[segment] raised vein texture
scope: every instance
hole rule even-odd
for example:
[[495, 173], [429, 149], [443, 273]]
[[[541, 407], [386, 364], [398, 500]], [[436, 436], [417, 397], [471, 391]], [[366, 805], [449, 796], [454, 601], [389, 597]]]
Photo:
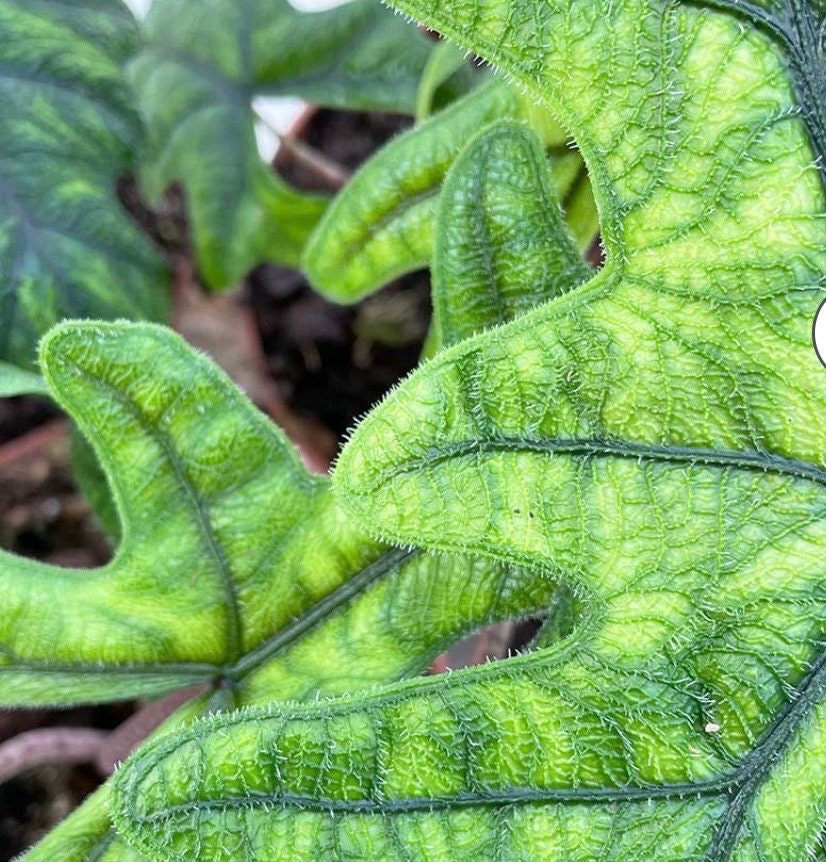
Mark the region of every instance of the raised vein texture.
[[[540, 611], [550, 603], [555, 583], [508, 564], [386, 549], [354, 527], [332, 499], [328, 479], [308, 475], [282, 434], [240, 394], [223, 374], [169, 331], [149, 325], [75, 323], [59, 326], [43, 343], [40, 361], [53, 394], [91, 440], [107, 474], [122, 522], [122, 542], [111, 565], [95, 571], [70, 571], [0, 552], [4, 612], [0, 624], [0, 702], [12, 705], [96, 702], [157, 693], [194, 682], [208, 683], [213, 693], [178, 715], [169, 728], [207, 711], [286, 700], [305, 700], [360, 689], [420, 673], [447, 645], [482, 625]], [[108, 785], [94, 801], [74, 815], [29, 856], [32, 862], [124, 862], [135, 858], [113, 831], [107, 811]]]
[[[539, 613], [566, 600], [552, 579], [535, 577], [532, 573], [480, 559], [473, 562], [389, 551], [314, 606], [305, 606], [302, 614], [240, 660], [224, 677], [216, 676], [216, 695], [198, 699], [174, 715], [164, 730], [169, 731], [221, 706], [265, 704], [286, 699], [305, 700], [322, 695], [340, 694], [419, 673], [436, 652], [479, 624], [530, 612]], [[143, 858], [117, 835], [108, 812], [111, 782], [25, 857], [30, 862], [133, 862]], [[458, 340], [515, 315], [531, 301], [543, 302], [547, 286], [524, 294], [514, 283], [493, 302], [457, 309], [458, 313], [444, 314], [443, 304], [453, 307], [463, 293], [458, 283], [454, 292], [448, 275], [434, 297], [435, 312], [444, 319], [440, 334], [448, 340]], [[512, 173], [510, 189], [516, 200], [547, 189], [541, 178], [542, 156], [532, 170]], [[547, 247], [536, 245], [555, 272], [564, 272], [572, 254], [563, 244], [564, 233], [547, 233]], [[81, 479], [89, 470], [99, 470], [91, 447], [76, 433], [73, 438], [74, 463]], [[456, 194], [448, 192], [442, 200], [448, 219], [463, 199], [468, 160], [460, 160], [452, 171], [458, 177]], [[443, 251], [456, 260], [467, 245], [466, 231], [457, 223]], [[488, 249], [494, 257], [503, 246], [505, 260], [514, 236], [506, 229], [489, 236]], [[500, 128], [480, 137], [478, 148], [485, 149], [492, 143], [495, 164]], [[517, 153], [527, 145], [526, 158], [533, 156], [530, 136], [520, 128], [515, 140]], [[545, 633], [565, 631], [566, 621], [552, 611]], [[116, 521], [118, 516], [107, 497], [96, 509]], [[513, 213], [513, 197], [505, 197], [499, 216]], [[490, 282], [483, 292], [490, 298], [496, 296], [500, 283]], [[537, 235], [549, 224], [546, 213], [538, 214]], [[219, 687], [231, 681], [231, 695], [228, 699]], [[451, 271], [468, 276], [469, 267], [453, 267]], [[109, 524], [110, 535], [118, 535], [119, 523]], [[560, 253], [560, 265], [553, 266], [553, 251]], [[89, 484], [98, 493], [102, 479], [97, 479]], [[480, 190], [472, 183], [471, 195]], [[546, 202], [558, 206], [552, 196]]]
[[[372, 683], [387, 682], [419, 673], [434, 653], [482, 622], [567, 606], [570, 600], [552, 579], [486, 560], [464, 561], [435, 556], [428, 557], [400, 551], [386, 553], [342, 585], [243, 658], [231, 669], [232, 695], [224, 705], [254, 705], [289, 699], [302, 700], [360, 690]], [[581, 276], [574, 249], [567, 244], [541, 149], [524, 127], [504, 124], [483, 133], [469, 150], [490, 163], [487, 176], [497, 187], [471, 181], [472, 157], [460, 159], [452, 169], [442, 201], [443, 218], [454, 223], [440, 247], [449, 262], [434, 298], [434, 310], [442, 321], [440, 336], [450, 342], [517, 315], [521, 309], [544, 301], [552, 290], [570, 289]], [[485, 248], [493, 259], [508, 261], [518, 240], [514, 232], [519, 203], [531, 195], [543, 200], [551, 210], [535, 212], [531, 235], [539, 258], [555, 277], [527, 290], [508, 277], [482, 284], [487, 272], [477, 272], [467, 246], [476, 224], [456, 219], [456, 211], [474, 199], [499, 229], [488, 232]], [[140, 858], [115, 832], [106, 807], [110, 793], [109, 785], [27, 856], [27, 862], [128, 862]], [[166, 729], [173, 729], [227, 701], [219, 689], [211, 700], [205, 697], [176, 714]], [[571, 624], [552, 609], [543, 636], [551, 643]], [[96, 469], [93, 453], [88, 447], [79, 446], [85, 470]], [[510, 170], [506, 154], [521, 156], [520, 170]], [[490, 302], [463, 303], [478, 289]], [[497, 194], [498, 180], [509, 177], [505, 194]]]
[[0, 5], [0, 231], [0, 358], [27, 368], [35, 366], [37, 339], [54, 323], [67, 316], [119, 317], [161, 319], [166, 313], [166, 277], [161, 261], [118, 202], [115, 187], [118, 176], [132, 169], [136, 150], [141, 142], [141, 130], [122, 78], [122, 67], [135, 48], [136, 28], [128, 10], [117, 0], [73, 4], [49, 0], [1, 0]]
[[542, 136], [548, 151], [561, 200], [573, 203], [571, 223], [580, 246], [588, 246], [594, 235], [593, 203], [580, 156], [565, 147], [566, 137], [558, 125], [536, 111], [534, 104], [501, 81], [490, 81], [381, 149], [356, 174], [334, 200], [309, 239], [301, 263], [314, 287], [339, 302], [354, 302], [402, 274], [429, 265], [434, 252], [439, 195], [445, 175], [469, 141], [483, 128], [496, 120], [513, 119], [532, 124]]
[[[220, 371], [171, 333], [148, 325], [77, 323], [56, 327], [43, 343], [40, 360], [51, 391], [89, 439], [107, 475], [122, 524], [122, 540], [112, 563], [94, 571], [72, 571], [0, 552], [5, 611], [0, 628], [0, 698], [7, 704], [99, 701], [159, 691], [194, 681], [257, 676], [266, 660], [369, 587], [402, 571], [426, 584], [439, 577], [440, 562], [386, 550], [350, 525], [329, 492], [329, 479], [308, 474], [281, 432], [257, 411]], [[488, 618], [464, 607], [445, 612], [446, 629], [432, 634], [437, 644]], [[403, 662], [426, 663], [428, 651], [405, 653], [391, 614], [386, 620]], [[459, 579], [473, 577], [473, 563], [455, 564]], [[490, 610], [499, 601], [494, 586], [481, 604]], [[315, 690], [312, 681], [292, 695], [303, 696]], [[510, 577], [508, 566], [492, 570], [497, 578]]]
[[358, 0], [326, 13], [300, 13], [284, 0], [156, 0], [146, 21], [147, 44], [131, 65], [131, 76], [149, 128], [150, 149], [143, 177], [150, 196], [159, 197], [170, 183], [180, 182], [186, 190], [198, 263], [207, 284], [216, 288], [232, 285], [256, 264], [270, 260], [295, 265], [308, 235], [326, 207], [326, 197], [294, 191], [260, 160], [255, 142], [251, 101], [257, 95], [292, 95], [331, 107], [414, 112], [418, 81], [431, 49], [428, 39], [373, 0]]
[[448, 173], [439, 201], [435, 250], [432, 268], [435, 337], [446, 346], [494, 325], [504, 323], [585, 281], [592, 272], [583, 260], [567, 228], [540, 140], [526, 125], [503, 121], [484, 130], [469, 143]]
[[131, 842], [167, 859], [534, 859], [789, 862], [820, 856], [826, 794], [823, 550], [826, 545], [826, 430], [818, 420], [826, 403], [826, 379], [810, 346], [810, 322], [822, 297], [826, 252], [823, 186], [782, 46], [738, 16], [652, 0], [402, 2], [399, 7], [489, 59], [558, 111], [590, 164], [608, 256], [595, 279], [513, 322], [445, 350], [390, 396], [357, 430], [340, 459], [334, 482], [341, 499], [364, 527], [400, 543], [496, 557], [552, 574], [578, 591], [586, 616], [567, 643], [507, 662], [385, 689], [367, 697], [218, 718], [143, 750], [118, 781], [117, 818]]

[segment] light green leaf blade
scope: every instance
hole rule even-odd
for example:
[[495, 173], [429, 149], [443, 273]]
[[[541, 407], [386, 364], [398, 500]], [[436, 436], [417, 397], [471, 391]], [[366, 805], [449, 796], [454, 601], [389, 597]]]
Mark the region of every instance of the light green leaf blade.
[[24, 395], [49, 395], [49, 389], [42, 377], [38, 374], [26, 370], [10, 363], [0, 362], [0, 397], [10, 397]]
[[120, 840], [112, 827], [109, 811], [111, 796], [110, 785], [108, 781], [93, 794], [60, 825], [19, 859], [29, 862], [149, 862], [146, 858]]
[[488, 328], [508, 321], [585, 281], [593, 273], [580, 255], [567, 228], [540, 140], [527, 126], [510, 122], [499, 122], [486, 129], [471, 141], [448, 172], [441, 194], [437, 219], [437, 237], [432, 269], [434, 321], [438, 343], [447, 346]]
[[74, 426], [70, 435], [70, 457], [73, 477], [98, 523], [111, 541], [116, 544], [121, 538], [121, 524], [117, 509], [110, 490], [106, 475], [97, 458], [91, 445]]
[[[526, 570], [490, 562], [390, 551], [315, 607], [305, 612], [214, 683], [217, 690], [231, 691], [233, 706], [261, 706], [278, 701], [294, 700], [315, 701], [319, 698], [364, 689], [421, 673], [435, 656], [464, 635], [487, 623], [513, 618], [513, 613], [540, 613], [550, 604], [556, 585], [551, 578], [538, 578]], [[26, 862], [98, 862], [100, 847], [107, 847], [101, 862], [129, 862], [145, 858], [129, 848], [112, 826], [109, 811], [112, 780], [98, 794], [99, 801], [82, 807], [25, 856]], [[167, 730], [192, 721], [194, 713], [180, 713], [168, 723]], [[214, 701], [204, 706], [215, 709]]]
[[[264, 457], [271, 461], [270, 482], [302, 470], [293, 452], [262, 420], [260, 429], [249, 423], [250, 406], [214, 369], [170, 336], [153, 338], [153, 327], [104, 324], [57, 328], [41, 343], [42, 369], [56, 398], [89, 437], [106, 472], [123, 526], [123, 541], [112, 563], [95, 571], [77, 573], [0, 552], [0, 569], [7, 610], [0, 625], [2, 698], [5, 703], [54, 703], [109, 699], [163, 690], [211, 677], [219, 666], [244, 649], [236, 585], [206, 507], [219, 466], [234, 466], [232, 459], [222, 460], [222, 434], [232, 438], [250, 464]], [[239, 409], [224, 422], [209, 424], [206, 410], [226, 398]], [[138, 355], [146, 368], [142, 372], [133, 366]], [[300, 486], [297, 502], [306, 496], [306, 484]], [[250, 475], [242, 471], [236, 477], [240, 484]], [[227, 506], [238, 499], [229, 494]], [[117, 356], [117, 343], [126, 351]]]
[[[579, 156], [565, 147], [566, 135], [548, 119], [538, 122], [534, 104], [501, 81], [491, 81], [425, 122], [386, 145], [358, 171], [333, 202], [309, 240], [305, 250], [302, 265], [314, 287], [337, 302], [355, 302], [394, 278], [429, 264], [434, 250], [436, 217], [439, 195], [445, 175], [466, 144], [481, 128], [500, 118], [524, 119], [542, 131], [552, 154], [552, 164], [561, 198], [576, 185], [582, 166]], [[583, 242], [590, 243], [592, 231]]]
[[32, 4], [23, 0], [4, 0], [0, 5], [0, 160], [0, 358], [28, 369], [34, 367], [38, 337], [61, 318], [84, 316], [162, 319], [167, 311], [167, 277], [160, 259], [123, 209], [116, 196], [117, 176], [130, 171], [143, 136], [122, 77], [122, 67], [135, 48], [137, 32], [133, 18], [119, 0], [98, 0], [80, 5], [47, 0]]
[[[91, 795], [62, 823], [31, 849], [18, 858], [27, 862], [146, 862], [145, 858], [130, 848], [118, 837], [113, 828], [110, 815], [111, 793], [111, 778]], [[208, 693], [194, 697], [182, 706], [151, 734], [152, 738], [160, 736], [174, 728], [188, 724], [197, 718], [211, 713], [214, 699]]]
[[[209, 683], [215, 694], [205, 708], [214, 709], [341, 694], [421, 673], [449, 644], [486, 624], [540, 612], [550, 604], [556, 584], [512, 565], [386, 549], [354, 528], [335, 505], [327, 479], [308, 475], [283, 437], [218, 370], [169, 331], [145, 325], [64, 324], [45, 339], [43, 365], [57, 397], [95, 442], [125, 524], [124, 540], [111, 567], [95, 572], [68, 572], [5, 554], [0, 557], [0, 578], [5, 598], [0, 697], [11, 703], [61, 703], [108, 700], [181, 686], [193, 680]], [[104, 847], [107, 862], [134, 858], [112, 831], [102, 804], [94, 803], [76, 813], [30, 855], [31, 861], [91, 862]], [[236, 596], [240, 610], [234, 622], [227, 619], [224, 590]], [[232, 637], [240, 638], [241, 649], [231, 649]]]
[[[162, 690], [215, 677], [290, 621], [303, 605], [334, 590], [350, 567], [357, 571], [381, 551], [347, 529], [328, 492], [327, 480], [309, 476], [285, 437], [245, 399], [220, 371], [170, 332], [147, 325], [66, 324], [51, 331], [40, 347], [43, 372], [55, 397], [89, 439], [106, 474], [123, 528], [121, 544], [111, 564], [97, 570], [78, 573], [0, 552], [0, 569], [7, 611], [0, 626], [0, 696], [5, 703], [62, 702], [109, 699]], [[304, 542], [310, 512], [328, 540], [321, 546]], [[265, 501], [279, 499], [274, 509]]]
[[157, 199], [172, 182], [180, 182], [186, 191], [198, 264], [207, 284], [216, 289], [234, 284], [252, 267], [267, 260], [296, 265], [307, 237], [326, 207], [327, 198], [294, 190], [262, 162], [256, 147], [251, 103], [254, 95], [296, 95], [329, 107], [413, 111], [418, 81], [432, 45], [413, 27], [373, 0], [360, 0], [324, 13], [300, 13], [285, 0], [156, 0], [146, 21], [147, 44], [131, 65], [131, 77], [149, 128], [150, 150], [143, 176], [148, 194]]
[[129, 839], [165, 859], [569, 859], [623, 862], [795, 862], [819, 852], [826, 796], [823, 550], [826, 544], [826, 429], [815, 420], [826, 406], [826, 380], [810, 345], [811, 321], [825, 290], [826, 196], [782, 49], [738, 16], [646, 0], [597, 3], [468, 2], [402, 3], [402, 8], [499, 65], [559, 112], [588, 161], [608, 253], [604, 269], [590, 282], [509, 323], [441, 353], [392, 394], [357, 430], [340, 459], [334, 482], [341, 499], [366, 528], [398, 543], [491, 556], [550, 572], [576, 589], [586, 615], [567, 642], [511, 661], [312, 706], [289, 706], [213, 719], [144, 749], [118, 779], [117, 820]]
[[[826, 90], [826, 64], [824, 60], [824, 35], [826, 31], [826, 4], [821, 0], [755, 0], [749, 3], [738, 0], [707, 0], [706, 6], [743, 19], [754, 29], [763, 33], [776, 44], [785, 55], [797, 92], [800, 105], [816, 151], [821, 155], [826, 154], [826, 101], [823, 94]], [[821, 170], [826, 169], [821, 162]]]

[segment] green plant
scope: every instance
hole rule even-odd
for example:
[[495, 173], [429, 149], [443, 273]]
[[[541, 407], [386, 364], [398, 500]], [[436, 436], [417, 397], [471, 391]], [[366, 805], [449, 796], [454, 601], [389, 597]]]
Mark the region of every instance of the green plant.
[[150, 196], [157, 199], [172, 181], [181, 181], [187, 193], [198, 262], [206, 282], [213, 287], [232, 285], [258, 263], [270, 260], [296, 265], [308, 235], [327, 206], [327, 197], [299, 192], [288, 185], [260, 160], [254, 137], [252, 100], [256, 96], [300, 96], [318, 105], [342, 108], [414, 112], [420, 78], [434, 44], [378, 3], [360, 0], [324, 13], [299, 13], [285, 0], [196, 0], [156, 0], [146, 22], [147, 42], [129, 69], [149, 128], [150, 148], [142, 176]]
[[[115, 193], [119, 176], [139, 172], [146, 192], [157, 203], [171, 182], [180, 182], [186, 194], [197, 262], [204, 280], [211, 288], [233, 285], [257, 264], [270, 260], [296, 264], [307, 235], [327, 206], [328, 197], [294, 190], [260, 159], [254, 139], [252, 100], [257, 95], [297, 95], [332, 107], [415, 111], [419, 81], [434, 45], [377, 3], [360, 0], [324, 14], [299, 14], [286, 2], [186, 2], [158, 0], [141, 30], [120, 0], [68, 4], [57, 0], [0, 0], [0, 108], [5, 119], [0, 145], [0, 360], [31, 371], [39, 336], [66, 317], [121, 318], [163, 321], [168, 315], [169, 297], [167, 268], [145, 234], [130, 219]], [[454, 98], [464, 87], [460, 76], [439, 89], [441, 100]]]
[[[434, 613], [445, 600], [438, 583], [440, 570], [451, 567], [472, 580], [473, 564], [428, 559], [383, 549], [348, 524], [329, 494], [329, 480], [308, 475], [283, 436], [240, 395], [221, 373], [168, 332], [143, 325], [72, 324], [54, 331], [43, 345], [43, 369], [55, 396], [90, 438], [107, 473], [123, 524], [123, 539], [112, 565], [93, 573], [75, 573], [0, 554], [6, 609], [2, 624], [2, 701], [7, 704], [67, 704], [155, 694], [195, 683], [211, 684], [215, 692], [189, 706], [178, 720], [206, 711], [267, 701], [273, 697], [304, 698], [326, 691], [335, 692], [416, 671], [428, 655], [479, 609], [457, 607], [455, 619], [405, 632], [406, 644], [391, 657], [406, 602], [420, 602], [418, 587], [433, 582]], [[96, 801], [55, 836], [64, 858], [92, 858], [111, 837], [100, 831], [100, 804]], [[340, 641], [361, 628], [377, 639], [385, 627], [387, 647], [373, 657], [366, 643], [362, 655], [345, 659]], [[56, 851], [48, 844], [32, 858], [51, 856]], [[479, 607], [497, 602], [495, 588]], [[149, 486], [137, 477], [151, 473]], [[277, 507], [260, 503], [278, 499]]]
[[826, 380], [810, 346], [810, 322], [823, 295], [826, 254], [823, 176], [821, 7], [661, 4], [640, 0], [605, 3], [400, 1], [400, 7], [490, 60], [561, 116], [588, 161], [608, 258], [599, 275], [526, 315], [442, 352], [371, 413], [349, 441], [334, 475], [338, 498], [364, 529], [394, 543], [496, 559], [558, 579], [574, 591], [584, 610], [570, 638], [525, 656], [437, 679], [417, 681], [316, 705], [287, 705], [214, 718], [148, 745], [123, 770], [116, 785], [116, 820], [129, 840], [160, 858], [238, 859], [311, 858], [773, 860], [824, 858], [823, 556], [825, 431], [817, 419], [826, 398]]
[[[332, 480], [308, 477], [283, 439], [210, 365], [162, 329], [145, 325], [65, 324], [41, 345], [42, 370], [55, 396], [77, 420], [106, 469], [124, 526], [122, 547], [109, 569], [83, 577], [0, 554], [0, 576], [9, 610], [0, 625], [6, 702], [70, 702], [166, 691], [195, 680], [211, 686], [28, 858], [69, 860], [536, 859], [780, 862], [825, 858], [826, 788], [823, 553], [826, 432], [816, 421], [826, 400], [826, 378], [810, 346], [810, 324], [826, 287], [826, 199], [821, 6], [668, 3], [657, 0], [398, 0], [397, 5], [502, 69], [571, 132], [588, 164], [607, 257], [596, 275], [583, 266], [557, 206], [542, 139], [511, 110], [439, 164], [425, 152], [428, 239], [408, 261], [433, 253], [436, 355], [367, 416], [344, 449]], [[527, 654], [441, 677], [392, 682], [416, 674], [451, 640], [490, 621], [553, 610]], [[410, 265], [385, 250], [366, 260], [343, 294]], [[458, 105], [383, 151], [405, 153]], [[380, 225], [381, 188], [364, 221]]]
[[[143, 325], [66, 324], [49, 335], [42, 347], [42, 365], [52, 391], [91, 441], [109, 477], [125, 532], [118, 554], [110, 568], [81, 576], [0, 553], [0, 572], [9, 611], [0, 638], [7, 661], [0, 669], [2, 702], [67, 704], [162, 692], [192, 683], [207, 684], [211, 691], [195, 699], [168, 721], [165, 731], [215, 710], [342, 693], [417, 674], [453, 640], [481, 625], [531, 608], [538, 613], [556, 603], [564, 607], [554, 581], [517, 567], [457, 556], [430, 556], [383, 547], [354, 528], [332, 498], [328, 479], [308, 476], [281, 434], [249, 405], [220, 372], [165, 330]], [[503, 125], [486, 132], [455, 167], [442, 202], [446, 224], [470, 195], [482, 211], [494, 200], [497, 218], [510, 214], [497, 241], [504, 253], [520, 236], [517, 219], [525, 196], [538, 196], [547, 185], [540, 147], [523, 128]], [[30, 860], [137, 860], [113, 830], [107, 808], [110, 792], [108, 785], [26, 857]], [[504, 289], [494, 308], [469, 302], [480, 283], [469, 285], [473, 267], [445, 266], [435, 304], [446, 303], [439, 332], [455, 341], [545, 298], [545, 288]], [[535, 229], [569, 261], [574, 253], [552, 196]], [[512, 196], [486, 183], [466, 184], [478, 164], [473, 154], [489, 163], [493, 179], [519, 160], [526, 166], [515, 176]], [[46, 613], [55, 591], [61, 596], [61, 617]], [[66, 633], [61, 640], [44, 634], [44, 620]], [[451, 272], [461, 273], [462, 288], [450, 289]], [[155, 478], [147, 485], [137, 477], [151, 472]], [[165, 560], [159, 575], [153, 561]]]
[[142, 141], [141, 126], [122, 78], [122, 67], [137, 45], [138, 29], [126, 8], [113, 0], [98, 0], [80, 5], [20, 0], [1, 0], [0, 5], [0, 113], [4, 117], [0, 139], [0, 359], [28, 369], [34, 366], [36, 338], [65, 316], [126, 317], [160, 320], [166, 316], [167, 294], [164, 265], [147, 240], [130, 221], [114, 195], [117, 176], [133, 169]]
[[596, 233], [596, 216], [587, 176], [580, 156], [566, 147], [567, 133], [528, 97], [522, 95], [513, 87], [496, 80], [483, 82], [481, 86], [381, 149], [352, 179], [336, 197], [310, 237], [304, 249], [302, 265], [314, 287], [336, 301], [355, 302], [396, 277], [429, 264], [434, 252], [439, 195], [446, 173], [475, 133], [489, 123], [507, 118], [528, 122], [541, 135], [552, 165], [558, 193], [580, 247], [587, 248]]

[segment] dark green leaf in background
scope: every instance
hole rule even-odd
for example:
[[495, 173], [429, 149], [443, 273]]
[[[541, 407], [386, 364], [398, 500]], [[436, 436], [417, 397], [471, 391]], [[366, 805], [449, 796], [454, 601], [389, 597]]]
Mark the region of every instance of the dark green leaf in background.
[[151, 151], [143, 176], [149, 196], [156, 199], [170, 183], [181, 182], [187, 194], [198, 263], [206, 282], [214, 288], [231, 285], [257, 264], [268, 260], [297, 265], [306, 238], [326, 207], [326, 198], [295, 191], [262, 162], [255, 143], [252, 104], [255, 96], [298, 96], [320, 105], [348, 109], [368, 109], [414, 113], [420, 76], [434, 44], [411, 25], [373, 0], [360, 0], [324, 13], [299, 13], [284, 0], [156, 0], [145, 23], [148, 43], [132, 65], [131, 74], [149, 128]]
[[0, 358], [25, 367], [34, 366], [36, 339], [63, 317], [163, 319], [167, 310], [167, 279], [160, 259], [120, 205], [116, 195], [116, 178], [133, 169], [142, 131], [121, 72], [137, 41], [137, 26], [121, 0], [94, 0], [80, 4], [55, 0], [0, 0], [0, 273]]

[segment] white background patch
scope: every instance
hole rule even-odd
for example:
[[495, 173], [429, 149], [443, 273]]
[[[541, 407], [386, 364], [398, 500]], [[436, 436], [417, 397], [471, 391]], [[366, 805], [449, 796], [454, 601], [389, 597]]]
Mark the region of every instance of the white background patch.
[[826, 300], [824, 300], [819, 307], [815, 317], [813, 328], [813, 340], [816, 352], [822, 364], [826, 367]]

